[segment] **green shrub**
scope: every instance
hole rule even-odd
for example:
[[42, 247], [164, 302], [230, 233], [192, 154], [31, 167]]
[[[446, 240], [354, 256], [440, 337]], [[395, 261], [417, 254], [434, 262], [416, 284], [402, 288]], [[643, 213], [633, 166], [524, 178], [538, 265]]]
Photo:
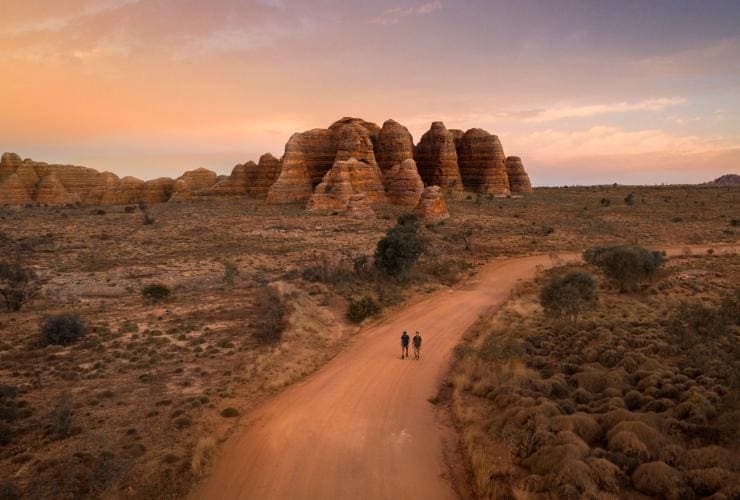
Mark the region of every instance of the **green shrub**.
[[398, 224], [388, 230], [385, 237], [378, 241], [375, 254], [375, 265], [388, 276], [401, 277], [408, 273], [424, 250], [425, 244], [424, 240], [418, 233], [418, 221], [415, 215], [410, 214], [399, 217]]
[[240, 415], [240, 412], [235, 408], [231, 407], [227, 407], [221, 411], [221, 416], [225, 418], [232, 418], [236, 417]]
[[597, 283], [591, 274], [584, 271], [577, 270], [570, 272], [563, 276], [554, 276], [541, 290], [539, 299], [546, 315], [557, 318], [568, 317], [575, 322], [580, 314], [595, 307], [597, 300]]
[[40, 331], [41, 343], [44, 345], [68, 345], [75, 341], [84, 335], [85, 331], [85, 323], [78, 314], [62, 314], [49, 317], [43, 324]]
[[142, 296], [146, 302], [154, 303], [163, 301], [170, 297], [171, 293], [170, 288], [163, 284], [159, 283], [154, 283], [145, 286], [142, 290]]
[[378, 314], [382, 309], [380, 304], [376, 300], [371, 297], [363, 297], [359, 299], [350, 299], [348, 307], [347, 316], [350, 321], [358, 323], [371, 316]]
[[277, 290], [269, 286], [264, 286], [258, 293], [255, 305], [255, 312], [257, 317], [254, 334], [258, 341], [263, 344], [275, 344], [280, 342], [283, 334], [288, 325], [288, 313], [287, 308], [282, 298]]
[[583, 256], [585, 261], [601, 269], [607, 277], [617, 282], [621, 291], [634, 291], [640, 282], [653, 276], [665, 261], [665, 252], [651, 251], [637, 245], [625, 245], [623, 246], [599, 247], [588, 249]]

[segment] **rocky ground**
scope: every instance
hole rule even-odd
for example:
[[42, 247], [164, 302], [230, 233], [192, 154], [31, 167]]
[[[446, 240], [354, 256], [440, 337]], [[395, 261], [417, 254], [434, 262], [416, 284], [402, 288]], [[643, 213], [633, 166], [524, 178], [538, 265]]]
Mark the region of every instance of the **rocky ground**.
[[[612, 188], [539, 189], [525, 198], [496, 198], [485, 195], [464, 195], [446, 202], [452, 218], [423, 228], [429, 248], [406, 283], [372, 281], [361, 273], [378, 240], [406, 208], [387, 205], [374, 206], [378, 219], [359, 219], [304, 211], [304, 206], [271, 207], [256, 201], [210, 201], [153, 205], [148, 208], [149, 225], [140, 209], [120, 207], [35, 208], [0, 212], [0, 251], [6, 261], [19, 257], [24, 264], [37, 270], [43, 284], [40, 295], [21, 311], [0, 316], [0, 378], [3, 418], [9, 442], [0, 446], [0, 487], [5, 495], [68, 497], [116, 495], [158, 498], [181, 495], [206, 468], [217, 445], [251, 407], [317, 368], [338, 350], [357, 327], [345, 320], [347, 301], [359, 295], [373, 295], [384, 307], [396, 307], [413, 294], [452, 284], [492, 257], [582, 249], [597, 244], [635, 241], [650, 245], [736, 242], [738, 193], [737, 188], [698, 187]], [[89, 326], [83, 339], [67, 347], [40, 347], [38, 329], [45, 316], [64, 312], [77, 312]], [[278, 291], [291, 322], [280, 345], [265, 345], [254, 337], [267, 284]], [[152, 283], [165, 283], [173, 292], [166, 302], [152, 304], [142, 300], [142, 287]]]
[[740, 271], [740, 258], [719, 248], [711, 253], [673, 258], [652, 283], [634, 294], [620, 293], [601, 275], [598, 306], [575, 324], [547, 319], [537, 303], [538, 292], [550, 275], [566, 271], [559, 267], [541, 276], [536, 282], [522, 285], [515, 298], [494, 316], [483, 319], [458, 351], [450, 380], [452, 407], [463, 436], [464, 447], [474, 475], [477, 495], [483, 498], [737, 498], [740, 494], [740, 433], [738, 426], [740, 414], [740, 317], [738, 310]]

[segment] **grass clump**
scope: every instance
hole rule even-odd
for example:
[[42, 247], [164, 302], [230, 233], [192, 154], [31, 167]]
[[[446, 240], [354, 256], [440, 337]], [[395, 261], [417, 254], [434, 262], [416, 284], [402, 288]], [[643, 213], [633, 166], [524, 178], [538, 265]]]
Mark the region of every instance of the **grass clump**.
[[282, 340], [282, 336], [288, 325], [288, 310], [281, 295], [275, 288], [269, 286], [265, 286], [258, 292], [255, 307], [258, 319], [255, 325], [255, 330], [254, 334], [257, 340], [263, 344], [277, 344]]

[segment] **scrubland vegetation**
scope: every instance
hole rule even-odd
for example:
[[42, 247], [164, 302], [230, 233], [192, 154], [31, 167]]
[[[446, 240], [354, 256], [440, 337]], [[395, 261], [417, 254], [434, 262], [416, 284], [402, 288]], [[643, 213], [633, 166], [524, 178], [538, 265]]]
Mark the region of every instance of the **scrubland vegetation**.
[[[3, 297], [0, 330], [0, 498], [129, 496], [139, 498], [179, 498], [206, 472], [219, 446], [242, 416], [267, 397], [310, 373], [331, 358], [364, 320], [402, 305], [407, 298], [455, 284], [491, 258], [641, 242], [651, 245], [736, 242], [738, 189], [685, 187], [643, 188], [596, 188], [541, 189], [522, 199], [498, 199], [474, 195], [448, 203], [453, 218], [434, 225], [412, 220], [399, 207], [377, 206], [378, 220], [360, 220], [306, 213], [302, 207], [269, 207], [258, 201], [210, 202], [127, 207], [0, 210], [0, 291]], [[694, 285], [716, 299], [726, 256], [682, 259], [686, 271], [675, 271], [674, 264], [641, 282], [651, 287], [624, 294], [596, 265], [585, 269], [599, 284], [592, 301], [587, 280], [571, 279], [559, 284], [573, 291], [578, 301], [552, 305], [546, 317], [533, 306], [511, 324], [511, 341], [497, 340], [477, 355], [461, 355], [460, 366], [516, 366], [529, 376], [539, 369], [526, 364], [533, 348], [537, 358], [580, 355], [563, 366], [601, 362], [602, 351], [616, 351], [614, 371], [629, 360], [656, 377], [628, 374], [613, 388], [610, 376], [589, 386], [584, 375], [562, 373], [566, 389], [572, 386], [569, 376], [584, 380], [585, 402], [572, 402], [574, 414], [583, 414], [620, 388], [627, 412], [641, 412], [645, 404], [669, 404], [660, 389], [671, 380], [681, 395], [692, 390], [690, 400], [713, 427], [725, 413], [723, 400], [735, 390], [717, 374], [696, 366], [706, 380], [679, 367], [680, 345], [692, 346], [692, 363], [726, 360], [729, 350], [710, 351], [701, 326], [726, 316], [719, 302], [680, 305], [678, 298], [695, 299]], [[494, 405], [494, 401], [461, 386], [456, 393], [468, 403]], [[661, 460], [682, 475], [682, 492], [691, 486], [684, 466], [650, 453], [648, 462]], [[591, 341], [574, 332], [596, 332], [592, 350], [577, 347]], [[638, 341], [624, 335], [634, 327], [648, 332]], [[594, 416], [603, 432], [595, 442], [607, 446], [605, 426]], [[635, 471], [628, 469], [617, 477], [633, 481]], [[708, 446], [725, 446], [721, 441], [701, 437]], [[646, 422], [665, 436], [674, 435], [656, 424]], [[706, 260], [709, 271], [688, 266]], [[672, 413], [685, 401], [673, 398]], [[537, 303], [540, 282], [529, 300]], [[643, 381], [649, 391], [632, 386]], [[632, 192], [632, 205], [623, 201]]]
[[[553, 269], [517, 291], [516, 297], [494, 316], [481, 320], [458, 351], [450, 379], [453, 412], [463, 436], [463, 446], [475, 478], [476, 495], [486, 498], [609, 498], [646, 496], [656, 498], [738, 498], [740, 494], [740, 462], [738, 458], [740, 407], [740, 256], [714, 251], [710, 254], [676, 257], [639, 280], [630, 279], [627, 293], [613, 266], [571, 265]], [[590, 281], [592, 275], [598, 282], [598, 302], [589, 300], [577, 324], [551, 312], [549, 288], [575, 281], [577, 290]], [[653, 263], [664, 259], [632, 247], [629, 258], [621, 260], [623, 272], [636, 254]], [[603, 251], [586, 252], [587, 260], [600, 264], [592, 256]]]

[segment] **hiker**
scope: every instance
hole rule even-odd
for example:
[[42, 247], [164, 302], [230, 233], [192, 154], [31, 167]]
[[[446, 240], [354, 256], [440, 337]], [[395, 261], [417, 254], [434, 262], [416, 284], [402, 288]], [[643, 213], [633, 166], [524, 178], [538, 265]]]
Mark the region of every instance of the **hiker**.
[[419, 333], [418, 330], [413, 338], [413, 346], [415, 359], [418, 360], [420, 359], [420, 350], [422, 342], [422, 338]]
[[403, 333], [401, 336], [401, 344], [402, 350], [401, 359], [408, 358], [409, 336], [406, 331], [403, 331]]

